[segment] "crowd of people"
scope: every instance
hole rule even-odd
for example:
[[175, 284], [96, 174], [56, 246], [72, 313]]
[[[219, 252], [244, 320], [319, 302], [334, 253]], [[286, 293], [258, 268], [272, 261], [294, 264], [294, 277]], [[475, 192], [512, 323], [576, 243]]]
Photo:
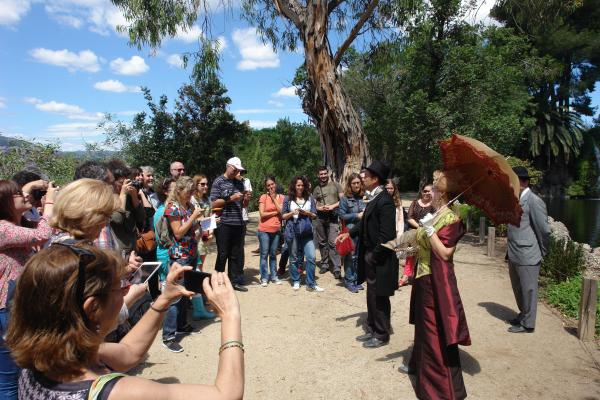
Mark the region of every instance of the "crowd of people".
[[[182, 161], [172, 161], [168, 176], [156, 181], [153, 167], [131, 168], [118, 159], [104, 163], [89, 161], [79, 165], [72, 182], [60, 188], [36, 172], [22, 171], [9, 180], [0, 181], [0, 393], [5, 398], [87, 398], [112, 399], [156, 396], [163, 398], [242, 398], [244, 385], [243, 348], [238, 301], [234, 291], [247, 292], [244, 250], [252, 186], [240, 159], [232, 156], [225, 164], [224, 172], [211, 183], [204, 174], [188, 176]], [[451, 174], [438, 171], [407, 210], [402, 205], [399, 190], [386, 165], [377, 160], [363, 170], [350, 174], [342, 186], [332, 180], [328, 167], [319, 167], [314, 187], [306, 176], [295, 176], [285, 190], [272, 175], [265, 177], [258, 201], [259, 285], [280, 284], [288, 274], [291, 290], [299, 290], [303, 281], [308, 292], [323, 292], [315, 273], [332, 274], [352, 294], [366, 289], [368, 315], [364, 333], [356, 338], [366, 349], [388, 345], [391, 332], [391, 297], [398, 288], [412, 283], [410, 322], [415, 325], [415, 339], [411, 362], [402, 369], [416, 376], [419, 399], [466, 398], [457, 346], [471, 344], [451, 257], [465, 229], [448, 202], [458, 192]], [[194, 319], [221, 317], [221, 342], [218, 373], [214, 385], [164, 385], [123, 374], [141, 361], [161, 327], [163, 347], [176, 354], [184, 351], [177, 337], [193, 332], [188, 309]], [[511, 272], [520, 313], [511, 332], [533, 332], [536, 297], [519, 295], [519, 287], [533, 284], [524, 260], [515, 260], [518, 251], [509, 249]], [[186, 289], [186, 271], [203, 271], [212, 240], [216, 245], [216, 260], [211, 278], [203, 280], [203, 295]], [[401, 259], [388, 244], [411, 230], [415, 234], [419, 254]], [[158, 271], [143, 283], [134, 279], [143, 262], [159, 261]], [[536, 254], [536, 265], [544, 252], [544, 248]], [[316, 249], [320, 251], [320, 263], [316, 262]]]

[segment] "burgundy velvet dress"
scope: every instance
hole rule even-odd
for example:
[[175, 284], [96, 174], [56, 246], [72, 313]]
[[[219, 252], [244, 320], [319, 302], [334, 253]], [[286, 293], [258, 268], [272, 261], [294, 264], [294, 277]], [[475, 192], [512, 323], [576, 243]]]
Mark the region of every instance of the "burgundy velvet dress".
[[[463, 307], [457, 285], [453, 264], [436, 256], [434, 252], [430, 251], [430, 266], [431, 274], [416, 279], [411, 295], [410, 323], [415, 325], [414, 347], [409, 366], [416, 372], [416, 394], [419, 399], [464, 399], [467, 395], [463, 380], [458, 345], [469, 346], [471, 342]], [[440, 228], [437, 235], [446, 247], [453, 247], [466, 232], [461, 220]]]

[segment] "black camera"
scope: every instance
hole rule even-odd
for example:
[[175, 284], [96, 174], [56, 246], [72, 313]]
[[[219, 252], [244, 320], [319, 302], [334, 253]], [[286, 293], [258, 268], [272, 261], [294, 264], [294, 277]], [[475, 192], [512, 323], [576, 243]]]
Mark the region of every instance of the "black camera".
[[136, 180], [132, 181], [131, 185], [139, 191], [143, 186], [142, 182], [138, 181], [139, 180]]
[[232, 196], [237, 192], [231, 189], [227, 189], [222, 192], [222, 196], [221, 198], [227, 201]]
[[38, 202], [42, 199], [42, 197], [46, 195], [47, 191], [48, 190], [42, 189], [33, 189], [30, 194], [33, 199]]

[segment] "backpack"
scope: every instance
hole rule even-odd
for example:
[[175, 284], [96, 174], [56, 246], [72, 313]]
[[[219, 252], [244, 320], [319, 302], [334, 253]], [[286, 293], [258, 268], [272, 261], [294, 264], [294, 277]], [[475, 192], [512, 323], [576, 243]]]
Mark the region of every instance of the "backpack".
[[171, 238], [171, 234], [169, 224], [167, 219], [162, 215], [156, 224], [156, 229], [155, 233], [157, 242], [161, 247], [165, 248], [169, 248], [174, 244]]

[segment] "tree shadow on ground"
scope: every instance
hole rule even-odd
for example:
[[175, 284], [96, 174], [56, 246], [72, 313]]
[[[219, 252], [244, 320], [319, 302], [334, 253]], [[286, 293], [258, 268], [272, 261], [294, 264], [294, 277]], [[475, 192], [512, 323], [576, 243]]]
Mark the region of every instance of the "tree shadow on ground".
[[517, 313], [512, 309], [503, 305], [493, 302], [481, 302], [477, 304], [481, 307], [485, 308], [488, 313], [494, 317], [500, 320], [505, 321], [516, 317]]
[[346, 316], [340, 317], [338, 317], [334, 320], [339, 321], [345, 321], [353, 318], [357, 318], [356, 323], [356, 327], [357, 327], [361, 326], [362, 328], [365, 324], [367, 319], [367, 312], [362, 312], [358, 313], [352, 314]]

